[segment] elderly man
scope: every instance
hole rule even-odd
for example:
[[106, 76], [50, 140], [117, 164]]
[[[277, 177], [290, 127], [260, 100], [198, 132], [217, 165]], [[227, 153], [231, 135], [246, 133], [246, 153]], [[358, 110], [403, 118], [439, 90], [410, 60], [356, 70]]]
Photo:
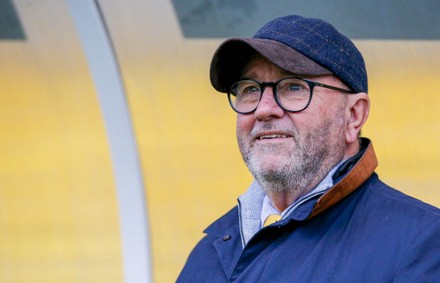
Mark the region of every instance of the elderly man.
[[194, 249], [179, 277], [177, 282], [434, 282], [440, 282], [440, 210], [397, 191], [383, 183], [374, 171], [377, 163], [371, 142], [365, 138], [360, 138], [360, 132], [369, 112], [369, 100], [366, 68], [362, 55], [350, 40], [325, 21], [295, 16], [288, 16], [273, 20], [260, 29], [253, 38], [238, 38], [226, 40], [216, 51], [212, 59], [210, 72], [211, 82], [216, 90], [227, 93], [231, 107], [237, 114], [237, 140], [244, 161], [255, 179], [246, 193], [239, 197], [238, 205], [207, 228], [206, 235]]

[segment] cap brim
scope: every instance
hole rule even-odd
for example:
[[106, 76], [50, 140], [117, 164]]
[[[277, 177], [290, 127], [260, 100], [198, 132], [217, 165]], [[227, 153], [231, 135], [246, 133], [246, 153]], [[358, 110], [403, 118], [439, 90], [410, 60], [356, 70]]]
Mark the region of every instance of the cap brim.
[[258, 53], [280, 68], [299, 76], [315, 76], [332, 74], [332, 72], [295, 50], [284, 44], [273, 40], [258, 38], [233, 38], [225, 41], [219, 46], [213, 56], [210, 67], [210, 80], [214, 88], [220, 92], [228, 92], [231, 85], [241, 78], [243, 68], [253, 54]]

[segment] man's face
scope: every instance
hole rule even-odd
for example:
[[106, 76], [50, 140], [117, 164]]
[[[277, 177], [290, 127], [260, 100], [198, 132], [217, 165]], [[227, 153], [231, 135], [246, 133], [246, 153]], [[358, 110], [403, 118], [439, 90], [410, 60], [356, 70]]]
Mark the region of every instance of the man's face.
[[[332, 168], [345, 157], [346, 146], [345, 139], [346, 111], [346, 97], [339, 92], [320, 87], [315, 87], [311, 103], [308, 108], [301, 112], [295, 113], [286, 112], [277, 105], [271, 87], [266, 87], [261, 100], [255, 112], [248, 114], [238, 114], [236, 131], [239, 147], [245, 162], [251, 172], [259, 183], [266, 191], [281, 192], [294, 192], [302, 196], [319, 183]], [[243, 71], [242, 77], [252, 78], [261, 82], [274, 82], [290, 75], [260, 56], [249, 61]], [[344, 87], [342, 83], [333, 76], [312, 77], [313, 80], [339, 87]]]

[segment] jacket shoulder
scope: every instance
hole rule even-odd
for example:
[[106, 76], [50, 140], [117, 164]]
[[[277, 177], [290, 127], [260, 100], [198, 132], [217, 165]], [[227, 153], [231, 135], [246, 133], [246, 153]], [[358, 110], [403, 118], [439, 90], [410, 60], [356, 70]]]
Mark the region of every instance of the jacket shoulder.
[[405, 214], [417, 214], [426, 216], [424, 217], [434, 218], [432, 219], [440, 218], [440, 209], [434, 206], [408, 195], [398, 190], [391, 187], [383, 182], [376, 176], [372, 176], [371, 180], [368, 185], [369, 189], [371, 189], [371, 195], [372, 200], [377, 202], [377, 205], [386, 206], [384, 205], [394, 208], [390, 210], [391, 214], [393, 211]]

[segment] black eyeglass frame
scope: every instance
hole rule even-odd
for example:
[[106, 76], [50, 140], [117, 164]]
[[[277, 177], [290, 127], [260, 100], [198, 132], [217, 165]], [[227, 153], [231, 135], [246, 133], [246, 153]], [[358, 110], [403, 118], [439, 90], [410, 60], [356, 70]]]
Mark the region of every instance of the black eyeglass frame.
[[[229, 103], [232, 109], [236, 112], [240, 114], [249, 114], [255, 111], [258, 107], [260, 102], [266, 86], [271, 86], [272, 88], [274, 97], [276, 102], [280, 108], [287, 112], [293, 113], [297, 113], [305, 110], [310, 104], [312, 99], [313, 93], [314, 88], [317, 86], [338, 91], [339, 91], [345, 94], [357, 94], [354, 91], [341, 88], [310, 80], [294, 76], [289, 76], [291, 77], [286, 77], [279, 80], [275, 82], [261, 82], [254, 79], [249, 78], [245, 78], [241, 79], [233, 84], [227, 94]], [[283, 81], [288, 79], [295, 79], [303, 81], [307, 83], [310, 89], [310, 93], [308, 102], [302, 109], [298, 110], [289, 110], [282, 106], [281, 102], [279, 100], [276, 89], [278, 84]], [[234, 86], [243, 81], [252, 81], [256, 83], [260, 86], [260, 97], [258, 102], [253, 110], [247, 111], [239, 111], [234, 108], [231, 97], [231, 91]]]

